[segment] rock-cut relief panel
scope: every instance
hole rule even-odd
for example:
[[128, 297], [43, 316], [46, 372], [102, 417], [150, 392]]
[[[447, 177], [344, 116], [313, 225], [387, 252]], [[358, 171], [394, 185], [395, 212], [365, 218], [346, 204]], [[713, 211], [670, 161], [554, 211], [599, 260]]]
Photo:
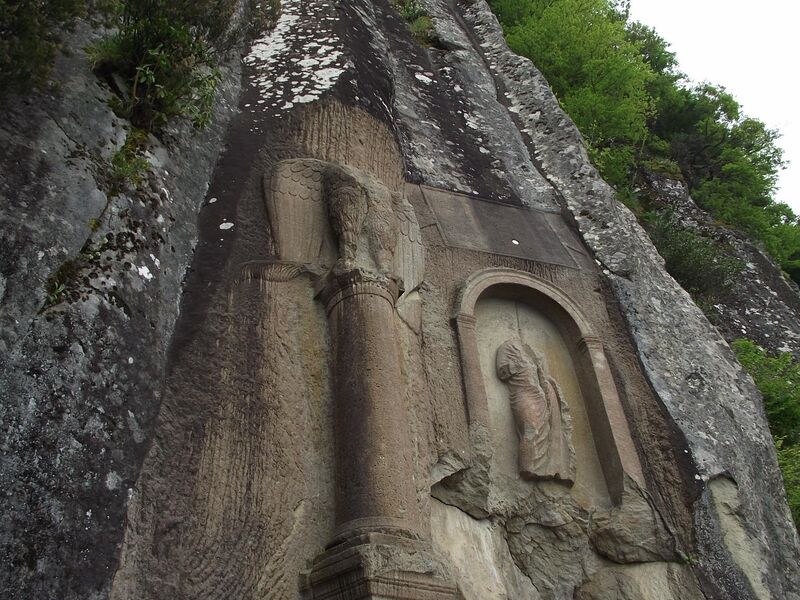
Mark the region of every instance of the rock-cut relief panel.
[[500, 297], [481, 297], [475, 307], [477, 343], [488, 408], [494, 478], [551, 481], [565, 492], [570, 491], [577, 501], [585, 506], [601, 506], [609, 503], [609, 496], [572, 356], [558, 328], [547, 316], [525, 301]]

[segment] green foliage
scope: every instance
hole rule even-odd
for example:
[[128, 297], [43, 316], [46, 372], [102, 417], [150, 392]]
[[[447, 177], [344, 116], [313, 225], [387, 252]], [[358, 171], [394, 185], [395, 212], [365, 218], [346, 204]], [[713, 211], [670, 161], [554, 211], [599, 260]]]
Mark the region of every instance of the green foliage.
[[653, 28], [638, 22], [628, 22], [626, 28], [628, 41], [637, 47], [643, 59], [649, 66], [654, 74], [665, 77], [674, 83], [681, 77], [677, 70], [678, 65], [675, 54], [668, 50], [669, 45]]
[[84, 14], [86, 7], [84, 0], [0, 0], [0, 97], [10, 92], [26, 92], [41, 86], [46, 82], [59, 41], [59, 33], [62, 28], [70, 26], [75, 17]]
[[429, 46], [435, 44], [437, 40], [433, 23], [422, 3], [418, 0], [392, 0], [392, 5], [401, 17], [409, 23], [410, 30], [418, 42], [424, 45]]
[[411, 23], [422, 17], [428, 17], [427, 13], [422, 3], [418, 0], [392, 0], [392, 4], [395, 9], [402, 18]]
[[72, 259], [64, 262], [59, 267], [47, 280], [45, 285], [46, 295], [46, 300], [45, 307], [53, 306], [61, 302], [66, 296], [68, 283], [75, 277], [80, 267], [80, 260]]
[[[233, 41], [227, 30], [236, 4], [235, 0], [50, 0], [0, 0], [0, 97], [9, 92], [27, 92], [46, 83], [62, 30], [69, 27], [76, 17], [91, 15], [107, 17], [109, 26], [116, 26], [118, 32], [101, 40], [87, 50], [96, 71], [108, 76], [115, 72], [128, 87], [120, 91], [120, 100], [114, 105], [117, 112], [138, 127], [150, 130], [158, 129], [171, 118], [179, 115], [189, 118], [198, 128], [206, 125], [211, 117], [211, 106], [219, 76], [215, 67], [219, 51], [227, 49]], [[269, 9], [265, 13], [273, 14], [276, 0], [269, 0]]]
[[742, 115], [740, 104], [723, 88], [709, 84], [687, 87], [667, 42], [650, 27], [627, 20], [627, 3], [610, 0], [493, 0], [489, 1], [504, 28], [510, 48], [531, 59], [549, 80], [558, 99], [586, 138], [590, 156], [604, 178], [617, 189], [620, 198], [630, 206], [638, 206], [636, 179], [640, 171], [649, 169], [687, 182], [694, 199], [718, 220], [743, 231], [764, 243], [767, 251], [800, 283], [800, 221], [787, 206], [772, 201], [778, 171], [784, 166], [781, 151], [776, 144], [779, 135], [759, 121]]
[[651, 172], [664, 175], [675, 180], [683, 181], [683, 175], [678, 164], [673, 159], [657, 156], [656, 156], [642, 160], [641, 165], [642, 166]]
[[741, 262], [727, 255], [725, 245], [705, 237], [691, 229], [684, 228], [677, 224], [668, 212], [645, 214], [645, 225], [654, 244], [665, 261], [665, 268], [693, 297], [698, 304], [705, 309], [725, 298], [743, 267]]
[[679, 556], [683, 562], [691, 567], [695, 567], [698, 563], [697, 559], [692, 553], [686, 554], [679, 552]]
[[63, 297], [66, 291], [65, 284], [54, 280], [50, 286], [46, 298], [46, 305], [51, 306], [55, 305], [59, 303]]
[[589, 147], [589, 154], [592, 161], [603, 174], [605, 180], [619, 191], [627, 189], [630, 183], [630, 166], [634, 159], [635, 149], [629, 145], [621, 145], [597, 148], [598, 147]]
[[217, 54], [228, 47], [231, 41], [226, 33], [235, 4], [235, 0], [208, 0], [171, 2], [167, 0], [124, 0], [119, 19], [118, 32], [94, 45], [89, 51], [96, 70], [105, 75], [116, 73], [127, 83], [128, 89], [122, 91], [118, 112], [136, 126], [150, 131], [161, 127], [170, 119], [177, 116], [187, 117], [198, 127], [203, 127], [210, 121], [213, 98], [220, 75], [215, 68]]
[[785, 441], [779, 438], [776, 442], [778, 461], [783, 477], [788, 502], [796, 527], [800, 527], [800, 445], [785, 445]]
[[147, 134], [144, 130], [133, 129], [128, 135], [125, 142], [113, 155], [111, 159], [110, 188], [109, 192], [111, 196], [119, 194], [126, 186], [140, 187], [144, 174], [150, 165], [142, 155], [147, 139]]
[[652, 75], [637, 46], [628, 40], [624, 24], [615, 10], [604, 0], [503, 0], [491, 3], [502, 14], [510, 15], [505, 29], [509, 45], [515, 52], [530, 57], [547, 78], [562, 105], [579, 127], [590, 146], [598, 151], [624, 144], [635, 146], [646, 134], [646, 120], [652, 106], [645, 88]]
[[795, 361], [790, 353], [785, 353], [778, 356], [769, 356], [766, 351], [750, 340], [741, 339], [733, 342], [732, 347], [739, 360], [751, 375], [763, 396], [767, 414], [774, 436], [784, 440], [787, 445], [794, 445], [800, 443], [800, 365]]
[[[82, 270], [89, 264], [99, 259], [108, 244], [104, 238], [98, 243], [93, 243], [90, 239], [86, 242], [77, 256], [67, 260], [60, 265], [56, 271], [49, 276], [45, 284], [46, 296], [46, 301], [42, 310], [76, 297], [74, 293], [74, 286]], [[99, 228], [98, 219], [92, 219], [89, 224], [92, 231], [96, 229], [92, 223], [96, 222]]]
[[782, 472], [790, 508], [796, 525], [800, 525], [800, 363], [794, 360], [790, 353], [785, 353], [778, 356], [771, 356], [749, 339], [740, 339], [734, 341], [731, 345], [739, 360], [753, 378], [763, 397], [768, 420], [776, 445], [779, 465]]
[[410, 24], [410, 28], [412, 33], [417, 40], [424, 45], [430, 45], [436, 41], [436, 36], [432, 21], [429, 16], [420, 16], [412, 21]]

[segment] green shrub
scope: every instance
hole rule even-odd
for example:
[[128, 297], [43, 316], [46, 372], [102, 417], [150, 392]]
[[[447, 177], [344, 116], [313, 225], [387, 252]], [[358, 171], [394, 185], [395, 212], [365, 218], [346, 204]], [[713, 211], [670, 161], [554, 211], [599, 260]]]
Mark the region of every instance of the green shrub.
[[785, 353], [778, 356], [769, 356], [766, 351], [747, 338], [734, 341], [731, 345], [739, 360], [753, 378], [764, 398], [765, 408], [775, 438], [785, 439], [786, 444], [794, 445], [800, 443], [800, 365], [795, 361], [790, 353]]
[[683, 181], [683, 177], [679, 165], [674, 161], [668, 158], [662, 157], [653, 157], [643, 161], [642, 164], [650, 172], [657, 173], [678, 181]]
[[424, 45], [430, 45], [436, 42], [437, 38], [431, 17], [426, 16], [420, 16], [412, 21], [410, 24], [411, 31], [417, 41]]
[[416, 40], [422, 45], [429, 46], [435, 45], [438, 41], [433, 24], [433, 22], [422, 3], [418, 0], [392, 0], [392, 5], [401, 17], [409, 23], [409, 27]]
[[60, 38], [59, 34], [62, 28], [70, 26], [75, 17], [84, 14], [86, 7], [84, 0], [0, 0], [0, 97], [10, 92], [26, 92], [41, 86], [46, 82]]
[[428, 17], [427, 13], [422, 3], [418, 0], [392, 0], [392, 4], [393, 6], [400, 16], [410, 23], [415, 21], [421, 17]]
[[778, 439], [776, 442], [778, 461], [782, 474], [788, 502], [796, 527], [800, 527], [800, 445], [785, 445], [783, 439]]
[[629, 191], [631, 180], [631, 166], [634, 161], [634, 150], [631, 146], [625, 145], [611, 146], [596, 148], [589, 146], [588, 150], [590, 158], [602, 175], [605, 181], [615, 188], [618, 192]]
[[646, 228], [660, 255], [664, 258], [666, 269], [697, 302], [704, 309], [724, 298], [730, 291], [736, 277], [744, 267], [740, 261], [727, 255], [725, 245], [703, 236], [693, 230], [682, 227], [674, 221], [672, 215], [665, 211], [652, 213], [647, 213], [644, 217]]
[[126, 0], [122, 6], [117, 33], [100, 41], [88, 50], [95, 69], [103, 75], [118, 74], [129, 88], [120, 91], [120, 99], [115, 109], [135, 126], [151, 131], [160, 128], [171, 118], [181, 116], [188, 118], [199, 128], [210, 122], [212, 104], [219, 76], [216, 66], [218, 53], [227, 49], [232, 41], [227, 31], [236, 0], [207, 0], [171, 2], [167, 0]]
[[782, 473], [788, 501], [796, 525], [800, 525], [800, 365], [789, 352], [775, 356], [768, 355], [765, 350], [749, 339], [734, 340], [731, 346], [740, 362], [753, 378], [764, 399], [765, 409], [772, 434], [775, 439], [778, 460]]

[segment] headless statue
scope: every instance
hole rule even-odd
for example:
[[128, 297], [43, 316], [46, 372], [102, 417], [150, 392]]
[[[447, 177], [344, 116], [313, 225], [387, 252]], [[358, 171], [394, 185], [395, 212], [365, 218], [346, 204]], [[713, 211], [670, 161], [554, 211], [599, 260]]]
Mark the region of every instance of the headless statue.
[[551, 479], [573, 484], [575, 475], [574, 449], [571, 438], [571, 423], [568, 407], [557, 383], [549, 374], [544, 358], [518, 339], [510, 339], [499, 346], [496, 356], [497, 375], [509, 388], [511, 406], [519, 439], [518, 466], [521, 477], [528, 479]]

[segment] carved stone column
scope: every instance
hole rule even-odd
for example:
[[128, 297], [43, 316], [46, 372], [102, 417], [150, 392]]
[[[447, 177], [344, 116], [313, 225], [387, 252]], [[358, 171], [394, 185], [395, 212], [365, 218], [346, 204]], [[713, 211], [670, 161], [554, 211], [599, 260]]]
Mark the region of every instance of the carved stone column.
[[336, 542], [361, 533], [383, 532], [418, 539], [420, 527], [413, 482], [413, 470], [408, 415], [404, 400], [394, 314], [398, 288], [394, 281], [355, 269], [347, 272], [331, 272], [323, 281], [320, 298], [326, 305], [333, 348], [333, 374], [335, 389], [334, 421], [336, 450]]
[[590, 392], [587, 396], [587, 410], [591, 417], [592, 432], [599, 450], [603, 452], [607, 485], [613, 500], [617, 503], [621, 501], [624, 489], [623, 472], [631, 477], [644, 489], [645, 484], [641, 466], [624, 412], [602, 342], [598, 337], [585, 336], [578, 341], [577, 346], [585, 365], [581, 372], [586, 373], [590, 371], [596, 375], [585, 383]]
[[432, 554], [429, 542], [423, 539], [415, 496], [409, 416], [405, 405], [394, 314], [398, 291], [395, 280], [356, 268], [348, 271], [335, 268], [318, 283], [318, 296], [326, 304], [332, 343], [335, 399], [334, 416], [336, 463], [336, 531], [328, 550], [317, 558], [303, 585], [310, 599], [419, 600], [456, 600], [457, 588], [450, 581], [445, 568]]
[[309, 159], [298, 159], [279, 162], [265, 188], [267, 209], [280, 269], [325, 274], [316, 282], [316, 295], [326, 308], [332, 347], [331, 361], [334, 383], [334, 423], [336, 466], [335, 531], [327, 550], [316, 557], [300, 583], [307, 597], [314, 600], [455, 600], [458, 593], [445, 568], [433, 555], [429, 541], [424, 538], [417, 505], [412, 446], [398, 341], [395, 330], [395, 308], [401, 280], [408, 291], [420, 285], [424, 267], [424, 250], [414, 210], [402, 195], [392, 191], [371, 175], [346, 166]]

